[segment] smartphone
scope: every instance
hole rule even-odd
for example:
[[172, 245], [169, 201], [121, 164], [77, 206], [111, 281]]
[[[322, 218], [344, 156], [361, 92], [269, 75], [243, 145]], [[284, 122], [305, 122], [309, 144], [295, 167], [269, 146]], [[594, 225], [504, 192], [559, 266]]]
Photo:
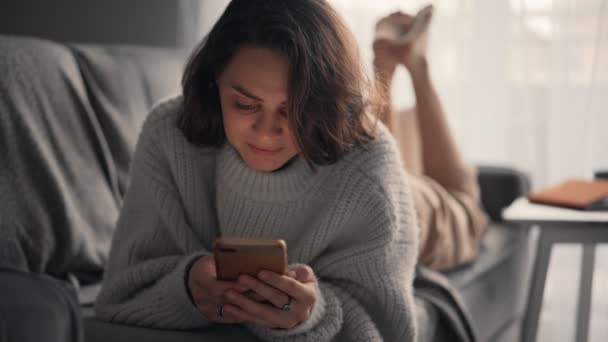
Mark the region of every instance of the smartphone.
[[262, 239], [248, 238], [226, 237], [218, 237], [214, 242], [214, 254], [216, 266], [216, 271], [218, 280], [229, 281], [235, 281], [240, 274], [247, 274], [256, 277], [261, 270], [268, 270], [280, 274], [285, 274], [287, 270], [287, 249], [286, 242], [281, 239]]
[[433, 13], [433, 5], [427, 5], [418, 12], [410, 24], [405, 25], [399, 20], [393, 20], [390, 17], [380, 21], [376, 27], [375, 35], [375, 39], [382, 39], [391, 40], [401, 44], [407, 44], [414, 40], [425, 30], [429, 23]]

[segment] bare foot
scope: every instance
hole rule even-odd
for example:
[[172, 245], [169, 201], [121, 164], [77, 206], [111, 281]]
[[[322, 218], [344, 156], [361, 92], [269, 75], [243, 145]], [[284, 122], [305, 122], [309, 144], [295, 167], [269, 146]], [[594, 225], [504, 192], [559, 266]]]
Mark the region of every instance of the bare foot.
[[426, 58], [426, 54], [428, 31], [428, 27], [432, 17], [433, 9], [432, 4], [421, 10], [415, 17], [411, 15], [401, 12], [396, 12], [379, 20], [376, 26], [376, 38], [373, 45], [374, 51], [374, 65], [377, 71], [391, 76], [398, 64], [404, 65], [411, 73], [415, 71]]

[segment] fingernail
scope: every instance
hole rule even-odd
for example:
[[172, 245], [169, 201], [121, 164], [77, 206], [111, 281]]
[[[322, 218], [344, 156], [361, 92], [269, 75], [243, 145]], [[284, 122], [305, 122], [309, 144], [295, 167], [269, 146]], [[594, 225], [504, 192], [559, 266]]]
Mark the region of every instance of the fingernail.
[[266, 271], [261, 271], [258, 275], [261, 279], [265, 280], [269, 278], [269, 273]]

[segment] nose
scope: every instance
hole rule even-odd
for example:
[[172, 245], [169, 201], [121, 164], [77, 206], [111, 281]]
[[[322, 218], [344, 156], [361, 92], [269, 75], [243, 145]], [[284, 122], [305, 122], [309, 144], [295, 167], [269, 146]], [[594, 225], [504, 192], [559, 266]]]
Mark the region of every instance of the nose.
[[283, 130], [281, 123], [282, 118], [278, 114], [268, 113], [264, 112], [259, 114], [258, 119], [254, 121], [253, 128], [256, 132], [263, 135], [274, 136], [281, 135]]

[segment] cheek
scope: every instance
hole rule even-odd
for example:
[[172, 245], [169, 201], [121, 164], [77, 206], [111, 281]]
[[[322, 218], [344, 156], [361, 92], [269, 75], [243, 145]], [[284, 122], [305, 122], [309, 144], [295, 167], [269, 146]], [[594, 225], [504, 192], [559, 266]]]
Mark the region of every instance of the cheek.
[[295, 151], [293, 152], [299, 153], [299, 150], [295, 136], [295, 134], [293, 134], [293, 130], [292, 132], [287, 124], [287, 127], [284, 127], [284, 132], [286, 132], [286, 138], [288, 141], [289, 146], [290, 150]]
[[249, 125], [248, 120], [241, 115], [228, 111], [223, 113], [224, 126], [226, 133], [227, 137], [235, 138], [241, 136], [248, 129]]
[[229, 100], [225, 97], [220, 95], [220, 100], [222, 112], [222, 117], [225, 134], [228, 139], [231, 143], [235, 143], [234, 138], [239, 136], [243, 129], [243, 125], [238, 115], [230, 105]]

